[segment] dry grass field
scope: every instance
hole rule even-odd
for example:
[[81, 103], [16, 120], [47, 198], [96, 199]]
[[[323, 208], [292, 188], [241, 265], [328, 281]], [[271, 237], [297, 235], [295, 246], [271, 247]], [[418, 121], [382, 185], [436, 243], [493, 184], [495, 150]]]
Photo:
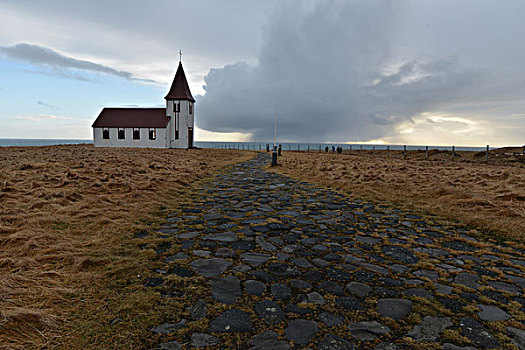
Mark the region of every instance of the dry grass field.
[[[250, 158], [252, 153], [221, 150], [155, 150], [133, 149], [97, 149], [89, 145], [72, 146], [26, 147], [0, 148], [0, 349], [43, 348], [105, 348], [101, 344], [119, 344], [115, 347], [133, 347], [134, 341], [148, 331], [144, 326], [151, 311], [146, 309], [155, 295], [129, 292], [130, 276], [136, 277], [146, 269], [147, 257], [139, 254], [131, 242], [136, 233], [152, 231], [164, 218], [163, 208], [178, 201], [193, 182], [217, 171], [221, 167]], [[110, 335], [104, 333], [105, 327], [111, 323], [112, 311], [126, 309], [130, 321]], [[141, 286], [140, 278], [136, 278], [135, 285]]]
[[522, 148], [510, 149], [491, 150], [489, 163], [485, 165], [485, 152], [458, 152], [453, 161], [452, 152], [431, 150], [427, 161], [424, 152], [413, 151], [408, 153], [405, 160], [403, 153], [398, 151], [356, 151], [339, 154], [326, 153], [284, 152], [276, 171], [301, 179], [337, 188], [368, 200], [401, 206], [413, 210], [418, 210], [460, 223], [478, 229], [485, 238], [500, 240], [510, 240], [523, 243], [525, 239], [525, 156], [518, 156]]

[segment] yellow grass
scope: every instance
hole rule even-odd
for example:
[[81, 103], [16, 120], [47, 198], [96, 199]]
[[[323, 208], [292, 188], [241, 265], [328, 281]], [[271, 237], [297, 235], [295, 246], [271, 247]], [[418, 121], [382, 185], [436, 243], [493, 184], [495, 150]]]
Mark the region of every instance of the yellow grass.
[[[133, 243], [133, 235], [138, 232], [150, 232], [166, 213], [163, 208], [183, 198], [190, 184], [227, 165], [249, 158], [252, 154], [234, 151], [214, 150], [96, 149], [88, 145], [73, 146], [27, 147], [0, 148], [0, 349], [39, 348], [43, 347], [82, 348], [133, 347], [139, 337], [146, 337], [147, 311], [155, 315], [155, 311], [138, 308], [129, 311], [136, 323], [120, 329], [120, 334], [107, 335], [105, 328], [111, 322], [112, 312], [143, 304], [147, 307], [156, 296], [147, 292], [131, 293], [128, 287], [130, 278], [148, 270], [147, 253], [140, 255]], [[140, 285], [140, 280], [131, 285]]]
[[524, 242], [525, 226], [525, 157], [512, 155], [508, 149], [491, 152], [489, 164], [484, 164], [485, 152], [459, 152], [453, 161], [451, 152], [431, 151], [429, 160], [425, 160], [425, 152], [410, 152], [405, 160], [402, 152], [370, 151], [354, 151], [350, 153], [337, 154], [327, 153], [285, 152], [279, 159], [280, 166], [275, 170], [301, 179], [337, 188], [372, 201], [380, 201], [422, 211], [477, 228], [488, 238]]

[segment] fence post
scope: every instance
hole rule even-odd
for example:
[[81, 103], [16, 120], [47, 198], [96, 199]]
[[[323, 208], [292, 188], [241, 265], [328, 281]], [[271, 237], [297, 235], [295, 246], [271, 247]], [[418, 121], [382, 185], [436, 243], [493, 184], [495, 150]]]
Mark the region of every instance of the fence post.
[[487, 145], [486, 148], [486, 161], [488, 164], [489, 158], [489, 145]]
[[429, 147], [427, 146], [426, 145], [425, 156], [425, 160], [428, 160], [428, 151]]
[[321, 145], [319, 145], [319, 153], [321, 153]]
[[362, 144], [361, 146], [360, 144], [360, 150], [364, 149], [363, 148]]
[[406, 145], [404, 145], [404, 159], [406, 159], [407, 155]]
[[375, 151], [375, 146], [373, 146], [373, 151]]
[[350, 145], [349, 148], [349, 153], [353, 152], [352, 151], [352, 145]]
[[452, 146], [452, 153], [453, 161], [455, 161], [455, 146]]
[[309, 154], [310, 150], [310, 145], [308, 145], [307, 153], [308, 152]]

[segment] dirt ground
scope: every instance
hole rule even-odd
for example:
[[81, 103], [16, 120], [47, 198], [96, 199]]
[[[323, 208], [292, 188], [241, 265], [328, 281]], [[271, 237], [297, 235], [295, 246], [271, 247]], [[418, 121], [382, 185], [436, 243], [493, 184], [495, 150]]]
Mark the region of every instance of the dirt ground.
[[[13, 349], [51, 347], [73, 348], [86, 343], [82, 338], [88, 321], [95, 328], [111, 321], [105, 310], [111, 306], [115, 308], [146, 304], [143, 300], [154, 296], [142, 295], [140, 300], [133, 300], [110, 289], [132, 270], [140, 271], [141, 257], [133, 258], [134, 251], [126, 245], [137, 233], [146, 232], [154, 227], [155, 221], [163, 219], [163, 209], [171, 203], [181, 198], [192, 182], [207, 176], [222, 167], [252, 157], [250, 152], [215, 150], [96, 149], [90, 145], [0, 148], [0, 348]], [[145, 312], [137, 306], [137, 313]], [[112, 278], [116, 283], [108, 282]]]
[[301, 179], [333, 187], [369, 200], [383, 202], [429, 213], [476, 228], [487, 238], [501, 241], [510, 240], [524, 243], [525, 232], [525, 156], [521, 155], [522, 149], [505, 148], [490, 152], [489, 163], [485, 163], [485, 152], [458, 152], [455, 156], [449, 151], [430, 150], [427, 159], [424, 151], [407, 152], [406, 158], [402, 151], [346, 151], [341, 154], [333, 153], [284, 152], [279, 159], [280, 166], [273, 169], [279, 172]]

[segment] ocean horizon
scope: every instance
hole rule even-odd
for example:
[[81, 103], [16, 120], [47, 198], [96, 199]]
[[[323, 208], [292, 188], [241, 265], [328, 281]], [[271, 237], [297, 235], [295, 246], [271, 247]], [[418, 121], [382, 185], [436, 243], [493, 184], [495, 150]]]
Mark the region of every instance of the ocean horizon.
[[[365, 144], [327, 143], [297, 143], [281, 142], [283, 151], [291, 150], [314, 151], [324, 150], [325, 147], [340, 146], [345, 150], [384, 150], [388, 149], [393, 150], [403, 150], [405, 145]], [[0, 147], [26, 147], [83, 144], [93, 144], [93, 140], [89, 139], [15, 139], [0, 138]], [[199, 148], [218, 148], [229, 149], [252, 150], [264, 150], [267, 143], [271, 147], [274, 141], [245, 142], [197, 141], [193, 144]], [[482, 151], [486, 149], [486, 146], [475, 147], [471, 146], [455, 146], [455, 151]], [[442, 145], [438, 146], [432, 145], [428, 145], [429, 149], [447, 150], [451, 150], [453, 146]], [[406, 145], [407, 150], [424, 150], [426, 145]], [[498, 147], [490, 147], [491, 150]]]

